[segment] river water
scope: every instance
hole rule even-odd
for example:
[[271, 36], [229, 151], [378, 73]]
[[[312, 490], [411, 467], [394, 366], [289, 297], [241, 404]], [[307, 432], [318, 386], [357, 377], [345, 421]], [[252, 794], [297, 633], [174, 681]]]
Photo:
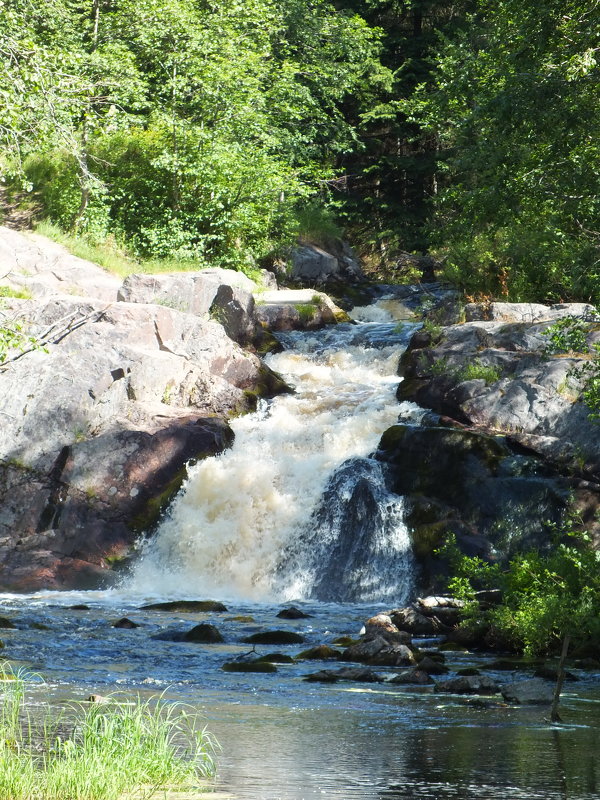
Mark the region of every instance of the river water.
[[[383, 431], [402, 415], [403, 421], [418, 424], [420, 410], [395, 400], [397, 362], [413, 324], [397, 325], [392, 301], [359, 312], [363, 324], [338, 326], [316, 333], [282, 335], [285, 350], [269, 361], [297, 390], [262, 406], [257, 413], [234, 420], [235, 446], [225, 454], [190, 467], [188, 480], [156, 534], [141, 548], [137, 566], [118, 588], [100, 592], [45, 592], [30, 596], [2, 595], [2, 611], [17, 627], [1, 631], [6, 659], [44, 676], [46, 684], [33, 689], [32, 702], [49, 694], [57, 701], [115, 692], [158, 694], [193, 705], [222, 746], [217, 787], [238, 800], [268, 800], [449, 798], [583, 800], [600, 797], [600, 696], [598, 672], [576, 671], [579, 682], [567, 683], [562, 703], [563, 725], [545, 723], [543, 708], [509, 708], [392, 684], [308, 684], [303, 677], [332, 663], [305, 661], [279, 665], [277, 674], [223, 673], [221, 665], [251, 649], [240, 640], [259, 630], [281, 628], [302, 634], [305, 645], [258, 647], [259, 653], [276, 651], [290, 655], [344, 635], [357, 635], [365, 619], [380, 610], [406, 603], [414, 589], [414, 571], [409, 536], [402, 520], [402, 498], [387, 493], [377, 463], [370, 458]], [[219, 613], [176, 613], [141, 609], [145, 603], [175, 598], [223, 600], [229, 610]], [[207, 646], [154, 637], [187, 630], [205, 620], [217, 625], [226, 642]], [[490, 658], [467, 653], [447, 653], [449, 667], [485, 666]], [[276, 618], [279, 610], [292, 601], [311, 616], [291, 621]], [[140, 626], [134, 629], [115, 628], [112, 623], [126, 615]], [[378, 507], [360, 505], [366, 488]], [[490, 671], [501, 683], [514, 676]]]

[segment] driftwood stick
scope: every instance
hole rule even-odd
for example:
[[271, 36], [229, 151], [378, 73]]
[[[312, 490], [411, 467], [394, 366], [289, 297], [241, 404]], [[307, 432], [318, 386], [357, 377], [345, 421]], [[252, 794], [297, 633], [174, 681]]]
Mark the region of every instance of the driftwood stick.
[[570, 634], [566, 633], [563, 639], [562, 648], [558, 666], [557, 681], [554, 694], [550, 717], [551, 722], [560, 722], [561, 720], [558, 710], [559, 702], [565, 675], [565, 664], [570, 642]]

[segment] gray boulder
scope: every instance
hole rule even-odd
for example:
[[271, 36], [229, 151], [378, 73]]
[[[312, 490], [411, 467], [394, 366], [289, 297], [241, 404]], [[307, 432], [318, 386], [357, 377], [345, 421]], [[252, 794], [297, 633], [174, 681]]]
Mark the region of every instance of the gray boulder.
[[441, 692], [457, 694], [476, 694], [489, 695], [498, 693], [499, 687], [494, 680], [486, 676], [459, 676], [435, 684], [435, 690]]
[[348, 321], [349, 317], [326, 294], [307, 289], [287, 289], [275, 291], [266, 291], [257, 295], [255, 314], [259, 324], [272, 331], [305, 330], [317, 329], [329, 324], [334, 324], [339, 321]]
[[366, 638], [360, 642], [347, 648], [342, 655], [342, 659], [348, 661], [356, 661], [373, 665], [400, 666], [406, 666], [415, 664], [415, 658], [413, 653], [407, 645], [398, 643], [390, 642], [382, 636], [376, 636], [372, 638]]
[[505, 700], [508, 702], [519, 704], [532, 704], [549, 705], [553, 702], [554, 688], [551, 683], [540, 678], [527, 679], [500, 686], [500, 690]]
[[[585, 355], [548, 355], [548, 340], [545, 334], [551, 322], [525, 323], [484, 322], [455, 325], [445, 329], [440, 340], [434, 343], [429, 335], [420, 332], [414, 336], [401, 364], [403, 379], [397, 394], [401, 400], [410, 400], [463, 424], [506, 435], [561, 467], [576, 467], [592, 475], [600, 476], [600, 439], [597, 435], [597, 426], [588, 417], [589, 411], [581, 399], [583, 383], [579, 373], [586, 362]], [[587, 339], [590, 349], [600, 338], [600, 334], [592, 325]], [[557, 314], [568, 316], [573, 309], [571, 304], [556, 309]], [[582, 307], [581, 314], [587, 315], [589, 307], [583, 303]]]
[[366, 621], [365, 626], [365, 639], [380, 637], [384, 638], [387, 642], [410, 645], [412, 638], [408, 632], [399, 630], [388, 615], [384, 614], [379, 614]]
[[48, 298], [57, 294], [92, 297], [108, 302], [116, 300], [121, 280], [100, 267], [71, 254], [61, 245], [47, 238], [31, 232], [23, 233], [0, 225], [0, 261], [3, 284], [17, 291], [26, 291], [36, 298]]
[[215, 625], [208, 623], [200, 623], [185, 633], [182, 640], [186, 642], [207, 643], [222, 643], [224, 640], [223, 636]]
[[395, 684], [418, 685], [426, 685], [433, 684], [433, 680], [427, 672], [417, 667], [400, 672], [390, 678], [388, 682]]
[[253, 281], [243, 274], [232, 270], [215, 268], [191, 272], [165, 273], [153, 275], [145, 274], [136, 274], [128, 276], [119, 290], [118, 299], [125, 302], [154, 304], [164, 306], [203, 317], [211, 318], [222, 324], [228, 336], [240, 344], [245, 345], [253, 342], [258, 332], [257, 322], [254, 315], [254, 298], [252, 292], [257, 288]]
[[288, 278], [297, 283], [308, 283], [312, 285], [342, 279], [356, 280], [362, 278], [362, 270], [359, 262], [355, 254], [346, 242], [336, 240], [330, 242], [327, 250], [311, 243], [302, 243], [293, 250]]
[[333, 683], [342, 680], [356, 682], [365, 682], [369, 683], [382, 682], [383, 678], [379, 675], [371, 670], [364, 668], [344, 668], [337, 670], [322, 670], [318, 672], [309, 674], [304, 676], [304, 680], [310, 682], [314, 682]]
[[594, 306], [586, 303], [579, 303], [557, 304], [550, 306], [534, 303], [518, 303], [493, 302], [489, 303], [470, 303], [465, 306], [465, 318], [467, 322], [482, 320], [500, 322], [534, 323], [546, 321], [555, 321], [565, 316], [572, 316], [584, 319], [592, 319], [595, 312]]

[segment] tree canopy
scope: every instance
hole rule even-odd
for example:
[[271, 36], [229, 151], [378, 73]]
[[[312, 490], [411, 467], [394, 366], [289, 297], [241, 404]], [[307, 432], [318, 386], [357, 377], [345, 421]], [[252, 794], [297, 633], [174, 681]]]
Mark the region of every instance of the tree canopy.
[[599, 103], [600, 3], [596, 0], [462, 0], [449, 6], [441, 0], [91, 0], [0, 0], [0, 168], [5, 183], [31, 191], [47, 217], [62, 226], [95, 237], [113, 236], [135, 252], [240, 267], [277, 255], [301, 230], [302, 214], [335, 215], [363, 254], [393, 270], [400, 252], [434, 250], [445, 265], [445, 273], [474, 295], [499, 295], [522, 300], [598, 299], [600, 294]]

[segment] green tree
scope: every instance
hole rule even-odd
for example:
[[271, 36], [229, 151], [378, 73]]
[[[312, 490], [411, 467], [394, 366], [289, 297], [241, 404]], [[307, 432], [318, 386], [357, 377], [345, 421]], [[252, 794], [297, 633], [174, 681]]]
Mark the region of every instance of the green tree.
[[62, 225], [100, 236], [110, 232], [123, 238], [140, 253], [199, 259], [231, 266], [243, 266], [292, 240], [297, 228], [295, 208], [333, 176], [335, 157], [355, 146], [356, 134], [343, 112], [344, 99], [381, 70], [378, 60], [378, 35], [356, 14], [340, 10], [326, 0], [247, 1], [198, 3], [191, 0], [88, 0], [44, 0], [45, 9], [30, 17], [30, 0], [4, 0], [2, 12], [9, 34], [2, 34], [4, 65], [17, 90], [0, 97], [0, 105], [8, 106], [17, 94], [23, 99], [1, 134], [13, 145], [4, 170], [23, 170], [50, 217]]
[[598, 189], [600, 148], [593, 132], [600, 122], [598, 54], [600, 50], [600, 5], [596, 2], [552, 0], [541, 5], [530, 0], [479, 0], [465, 27], [440, 44], [435, 89], [424, 85], [412, 100], [413, 116], [437, 136], [443, 148], [440, 183], [444, 187], [437, 200], [435, 221], [438, 245], [447, 252], [448, 273], [474, 293], [497, 294], [520, 300], [598, 299], [600, 289], [600, 195]]

